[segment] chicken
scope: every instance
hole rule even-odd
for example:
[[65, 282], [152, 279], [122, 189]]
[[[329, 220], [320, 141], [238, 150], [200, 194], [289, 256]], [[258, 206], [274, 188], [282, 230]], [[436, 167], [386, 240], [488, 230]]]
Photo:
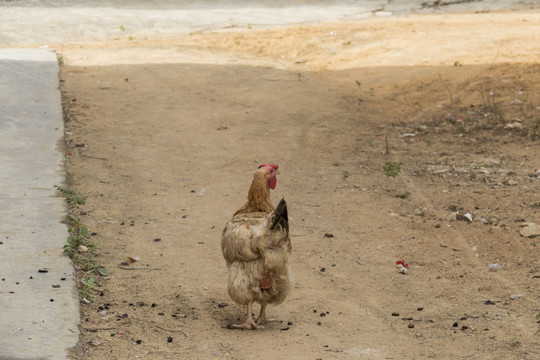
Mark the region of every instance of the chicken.
[[[254, 174], [253, 180], [248, 193], [248, 200], [241, 208], [237, 210], [225, 227], [222, 234], [221, 246], [228, 270], [228, 292], [233, 301], [241, 305], [247, 305], [247, 318], [243, 324], [234, 324], [229, 327], [244, 329], [255, 329], [267, 321], [266, 312], [267, 304], [278, 304], [282, 303], [290, 291], [292, 279], [288, 264], [291, 248], [289, 233], [287, 206], [283, 198], [274, 210], [270, 197], [270, 189], [274, 189], [277, 181], [278, 165], [262, 164]], [[254, 301], [261, 304], [260, 314], [257, 319], [253, 319], [252, 310]]]

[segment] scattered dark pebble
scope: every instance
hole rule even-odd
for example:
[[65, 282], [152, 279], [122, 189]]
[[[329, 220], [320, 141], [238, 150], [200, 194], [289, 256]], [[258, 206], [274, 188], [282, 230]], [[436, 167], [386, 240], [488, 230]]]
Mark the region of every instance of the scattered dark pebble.
[[161, 238], [156, 238], [152, 241], [156, 242], [160, 242], [161, 240]]
[[126, 224], [122, 221], [122, 222], [119, 224], [123, 226], [124, 225]]
[[54, 302], [54, 299], [50, 299], [50, 302]]
[[317, 325], [320, 326], [321, 326], [321, 322], [317, 322]]
[[406, 318], [402, 318], [402, 320], [407, 321], [411, 321], [414, 319], [411, 317], [404, 317]]
[[19, 285], [21, 283], [17, 282], [16, 281], [16, 285]]
[[421, 311], [425, 308], [422, 307], [419, 307], [418, 306], [417, 311]]
[[218, 305], [219, 308], [223, 308], [229, 305], [230, 304], [228, 304], [224, 302], [220, 303]]
[[392, 314], [391, 315], [396, 317], [401, 315], [397, 312], [392, 312]]
[[143, 302], [137, 302], [137, 305], [140, 307], [142, 307], [146, 304]]
[[[67, 279], [64, 277], [59, 280], [64, 281]], [[32, 278], [32, 277], [31, 276], [31, 278]]]
[[161, 312], [156, 315], [160, 316], [162, 316], [166, 315], [162, 312]]
[[325, 267], [321, 267], [323, 268], [320, 268], [320, 272], [325, 272], [326, 268], [325, 270]]
[[2, 243], [4, 242], [0, 241], [0, 245], [4, 244]]
[[468, 326], [464, 325], [461, 327], [462, 332], [463, 331], [464, 331], [468, 329]]
[[326, 313], [322, 312], [321, 314], [320, 312], [320, 317], [322, 317], [326, 316]]
[[467, 320], [467, 318], [468, 317], [464, 316], [459, 319], [462, 321]]
[[328, 345], [323, 345], [324, 348], [328, 348], [330, 346]]
[[142, 342], [142, 340], [136, 340], [135, 343], [137, 344], [141, 344]]
[[167, 340], [168, 344], [169, 343], [173, 342], [173, 338], [172, 337], [168, 337]]
[[104, 292], [102, 290], [99, 295], [102, 296], [104, 296]]
[[332, 238], [335, 236], [331, 233], [325, 233], [324, 236], [326, 238]]
[[456, 327], [458, 327], [458, 322], [454, 322], [453, 325], [454, 329]]
[[178, 316], [177, 314], [172, 314], [171, 316], [175, 318], [179, 317]]
[[408, 328], [414, 328], [414, 324], [410, 323], [409, 325], [408, 323]]
[[289, 327], [285, 327], [280, 329], [281, 331], [285, 331], [289, 330]]
[[85, 147], [85, 144], [75, 144], [75, 147], [79, 147], [80, 148]]
[[104, 310], [104, 306], [99, 306], [98, 309], [99, 310], [101, 311]]
[[193, 193], [197, 192], [194, 190], [189, 191], [192, 193]]
[[134, 307], [135, 305], [133, 303], [129, 303], [128, 305]]
[[56, 285], [52, 285], [53, 288], [59, 288], [62, 286], [57, 284]]
[[157, 306], [157, 304], [156, 303], [152, 303], [151, 306], [153, 308]]
[[129, 266], [129, 263], [127, 262], [121, 262], [120, 265], [123, 266]]
[[48, 270], [46, 269], [39, 269], [38, 272], [41, 273], [48, 273]]
[[113, 337], [115, 336], [115, 333], [111, 333], [110, 336]]
[[94, 236], [98, 235], [97, 234], [96, 232], [93, 232], [89, 235]]
[[32, 275], [31, 277], [30, 275], [30, 279], [33, 279]]
[[315, 313], [317, 313], [317, 310], [315, 309], [312, 311]]
[[126, 313], [123, 314], [118, 317], [121, 318], [127, 318], [128, 316], [128, 314]]
[[488, 305], [495, 305], [495, 302], [491, 301], [492, 300], [488, 300], [483, 304]]
[[290, 320], [287, 324], [288, 326], [292, 326], [293, 324]]

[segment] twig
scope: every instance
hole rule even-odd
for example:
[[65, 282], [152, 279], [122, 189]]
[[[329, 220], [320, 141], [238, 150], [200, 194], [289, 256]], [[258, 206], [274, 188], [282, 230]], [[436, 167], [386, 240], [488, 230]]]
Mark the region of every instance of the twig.
[[104, 158], [98, 157], [82, 154], [77, 154], [80, 156], [88, 158], [96, 159], [101, 160], [108, 161], [108, 159]]
[[388, 155], [389, 155], [389, 150], [388, 139], [386, 135], [385, 138], [385, 154]]
[[82, 328], [86, 331], [93, 332], [109, 330], [114, 330], [117, 328], [113, 327], [110, 327], [106, 328]]
[[397, 246], [401, 247], [401, 245], [397, 244], [381, 244], [383, 245], [379, 245], [377, 248], [377, 250], [380, 250], [386, 252], [390, 252], [388, 251], [383, 250], [380, 248], [384, 247], [393, 246]]
[[155, 268], [150, 268], [136, 267], [130, 268], [132, 267], [127, 267], [120, 265], [118, 265], [119, 268], [125, 270], [161, 270], [163, 269]]

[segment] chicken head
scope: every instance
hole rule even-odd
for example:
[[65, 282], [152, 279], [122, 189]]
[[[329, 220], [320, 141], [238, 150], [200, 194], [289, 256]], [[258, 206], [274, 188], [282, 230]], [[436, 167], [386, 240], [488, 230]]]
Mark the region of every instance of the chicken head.
[[258, 169], [262, 169], [266, 171], [265, 176], [267, 183], [269, 188], [273, 190], [275, 189], [277, 182], [276, 174], [280, 174], [279, 173], [278, 169], [280, 167], [276, 164], [270, 164], [264, 163], [260, 165], [259, 165]]

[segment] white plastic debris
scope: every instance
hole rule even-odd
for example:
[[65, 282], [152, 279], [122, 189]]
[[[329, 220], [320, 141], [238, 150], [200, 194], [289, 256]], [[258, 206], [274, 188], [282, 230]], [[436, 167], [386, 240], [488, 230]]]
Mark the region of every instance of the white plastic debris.
[[502, 268], [499, 264], [495, 263], [488, 265], [488, 270], [491, 272], [495, 272], [501, 270]]

